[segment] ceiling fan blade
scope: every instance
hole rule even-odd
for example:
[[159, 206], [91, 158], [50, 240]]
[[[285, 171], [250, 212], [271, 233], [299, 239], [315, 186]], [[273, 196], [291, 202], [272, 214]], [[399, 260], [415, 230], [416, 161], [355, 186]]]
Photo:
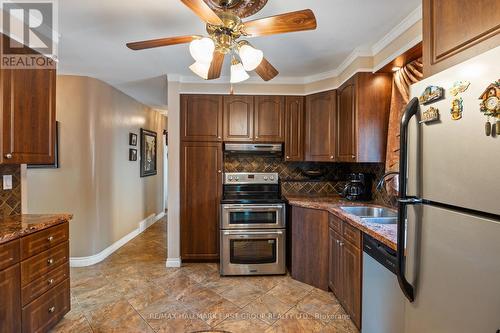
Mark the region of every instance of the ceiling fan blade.
[[209, 70], [207, 79], [210, 80], [216, 79], [220, 77], [221, 75], [223, 65], [225, 56], [225, 54], [215, 51], [213, 55], [213, 59]]
[[213, 25], [223, 25], [222, 21], [212, 9], [202, 0], [181, 0], [182, 3], [188, 7], [199, 17], [204, 21]]
[[261, 36], [284, 33], [309, 30], [313, 30], [317, 28], [316, 18], [312, 10], [308, 9], [299, 11], [287, 13], [266, 18], [249, 21], [244, 23], [244, 32], [250, 36]]
[[265, 81], [269, 81], [271, 80], [279, 74], [278, 70], [273, 66], [264, 58], [261, 63], [255, 70], [256, 73]]
[[127, 47], [133, 50], [140, 50], [153, 48], [174, 45], [188, 43], [196, 39], [202, 38], [199, 36], [194, 35], [192, 36], [182, 36], [156, 39], [136, 42], [126, 43]]

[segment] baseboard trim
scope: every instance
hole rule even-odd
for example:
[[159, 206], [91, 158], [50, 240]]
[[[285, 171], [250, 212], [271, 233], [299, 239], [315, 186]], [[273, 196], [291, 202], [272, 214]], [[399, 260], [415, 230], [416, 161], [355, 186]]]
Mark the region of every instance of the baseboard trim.
[[167, 268], [180, 268], [182, 263], [181, 258], [167, 258], [166, 265]]
[[165, 211], [157, 215], [152, 214], [145, 219], [139, 222], [139, 226], [131, 232], [120, 239], [97, 254], [91, 256], [85, 257], [70, 257], [70, 267], [85, 267], [94, 265], [102, 261], [117, 250], [140, 234], [155, 223], [165, 216]]

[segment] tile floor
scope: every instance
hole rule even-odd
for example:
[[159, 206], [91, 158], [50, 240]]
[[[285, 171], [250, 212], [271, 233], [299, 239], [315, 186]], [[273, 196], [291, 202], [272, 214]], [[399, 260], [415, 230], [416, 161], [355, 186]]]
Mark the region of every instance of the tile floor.
[[259, 277], [232, 277], [220, 278], [216, 264], [187, 264], [180, 268], [165, 268], [166, 220], [161, 220], [99, 264], [89, 267], [71, 269], [71, 292], [72, 309], [52, 332], [201, 332], [324, 332], [351, 333], [357, 330], [333, 295], [294, 280], [287, 276]]

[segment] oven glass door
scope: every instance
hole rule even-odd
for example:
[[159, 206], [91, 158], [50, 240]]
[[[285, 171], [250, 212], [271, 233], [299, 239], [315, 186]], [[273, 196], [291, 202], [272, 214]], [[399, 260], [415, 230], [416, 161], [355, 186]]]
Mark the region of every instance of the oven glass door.
[[264, 274], [283, 274], [286, 272], [285, 265], [285, 243], [284, 230], [270, 230], [264, 231], [246, 230], [240, 231], [222, 231], [222, 245], [221, 268], [223, 275], [241, 275]]
[[271, 228], [272, 229], [285, 227], [285, 204], [279, 204], [275, 205], [222, 205], [222, 229], [246, 229], [250, 228], [255, 229]]

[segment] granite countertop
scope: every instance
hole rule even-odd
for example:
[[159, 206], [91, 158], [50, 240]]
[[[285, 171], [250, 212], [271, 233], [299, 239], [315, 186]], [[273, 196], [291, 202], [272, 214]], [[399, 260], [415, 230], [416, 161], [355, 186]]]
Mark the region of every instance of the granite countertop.
[[63, 223], [72, 219], [74, 215], [68, 214], [24, 214], [4, 218], [0, 218], [0, 244], [5, 243], [35, 232], [46, 229], [55, 225]]
[[340, 207], [343, 206], [364, 206], [383, 207], [383, 206], [374, 204], [373, 202], [356, 202], [348, 201], [339, 196], [290, 196], [285, 196], [291, 206], [324, 210], [329, 212], [344, 221], [368, 235], [378, 240], [392, 249], [397, 250], [397, 224], [378, 224], [365, 222], [361, 218], [343, 211]]

